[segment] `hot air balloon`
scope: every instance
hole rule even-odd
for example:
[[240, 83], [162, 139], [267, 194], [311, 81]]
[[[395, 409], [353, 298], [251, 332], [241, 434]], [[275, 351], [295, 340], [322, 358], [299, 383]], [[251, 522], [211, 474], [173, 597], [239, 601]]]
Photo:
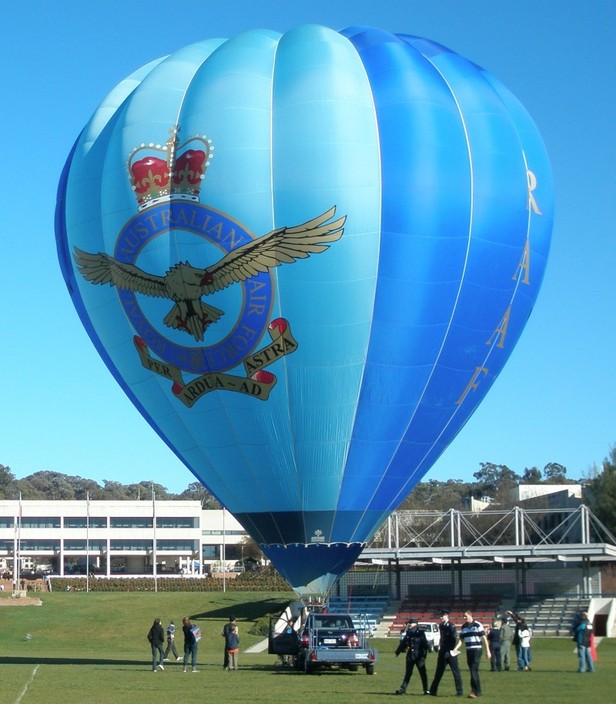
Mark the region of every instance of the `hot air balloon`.
[[60, 179], [56, 218], [59, 261], [75, 306], [91, 338], [116, 380], [155, 430], [197, 478], [239, 519], [298, 594], [326, 594], [356, 559], [368, 539], [425, 474], [472, 414], [505, 364], [533, 307], [546, 265], [553, 214], [551, 170], [537, 128], [515, 97], [486, 71], [433, 41], [359, 26], [339, 31], [308, 24], [282, 34], [261, 29], [193, 44], [135, 71], [108, 95], [76, 141]]

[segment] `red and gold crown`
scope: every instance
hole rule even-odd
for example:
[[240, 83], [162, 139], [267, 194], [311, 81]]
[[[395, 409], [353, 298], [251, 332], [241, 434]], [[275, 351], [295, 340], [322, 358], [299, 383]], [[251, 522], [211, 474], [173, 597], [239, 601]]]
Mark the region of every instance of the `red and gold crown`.
[[209, 138], [197, 134], [180, 145], [178, 137], [179, 127], [171, 129], [170, 137], [164, 145], [156, 144], [142, 144], [133, 150], [128, 160], [128, 169], [132, 187], [137, 199], [139, 211], [166, 200], [182, 199], [198, 202], [202, 182], [205, 177], [205, 172], [210, 163], [214, 148]]

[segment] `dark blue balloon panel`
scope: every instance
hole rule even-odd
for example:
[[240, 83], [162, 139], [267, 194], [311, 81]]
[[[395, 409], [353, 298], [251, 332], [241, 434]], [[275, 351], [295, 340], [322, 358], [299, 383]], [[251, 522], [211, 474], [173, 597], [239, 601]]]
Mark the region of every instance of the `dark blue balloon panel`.
[[60, 263], [77, 311], [100, 354], [127, 395], [180, 459], [244, 525], [298, 593], [326, 593], [357, 557], [365, 543], [444, 451], [482, 400], [506, 362], [531, 312], [544, 275], [553, 218], [553, 191], [549, 164], [537, 129], [520, 103], [489, 73], [438, 44], [421, 38], [362, 27], [335, 30], [310, 24], [281, 35], [264, 29], [195, 44], [141, 68], [113, 89], [77, 140], [61, 177], [55, 220]]

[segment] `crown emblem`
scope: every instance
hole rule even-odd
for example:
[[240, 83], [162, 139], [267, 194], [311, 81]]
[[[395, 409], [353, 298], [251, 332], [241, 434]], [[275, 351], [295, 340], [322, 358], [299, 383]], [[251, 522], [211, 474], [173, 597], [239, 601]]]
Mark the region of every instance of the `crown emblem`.
[[202, 183], [214, 149], [210, 140], [205, 136], [196, 135], [179, 145], [179, 127], [174, 127], [170, 132], [170, 137], [164, 145], [156, 144], [142, 144], [133, 150], [128, 160], [128, 170], [132, 187], [136, 197], [140, 211], [166, 200], [186, 200], [198, 202]]

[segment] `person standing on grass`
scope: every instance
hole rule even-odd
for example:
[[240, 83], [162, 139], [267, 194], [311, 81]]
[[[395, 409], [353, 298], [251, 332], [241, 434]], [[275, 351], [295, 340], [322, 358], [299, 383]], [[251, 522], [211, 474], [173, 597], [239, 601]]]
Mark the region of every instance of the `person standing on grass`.
[[507, 611], [507, 616], [512, 617], [514, 624], [514, 628], [513, 645], [515, 649], [516, 653], [516, 657], [518, 664], [518, 670], [519, 668], [519, 663], [522, 656], [521, 651], [521, 639], [519, 634], [520, 632], [521, 625], [524, 621], [523, 617], [518, 613], [511, 611]]
[[514, 637], [514, 626], [506, 614], [502, 621], [501, 630], [501, 643], [502, 665], [504, 670], [510, 670], [511, 664], [511, 649]]
[[152, 659], [152, 671], [156, 673], [156, 669], [165, 670], [162, 663], [164, 658], [163, 647], [165, 640], [165, 633], [160, 618], [155, 618], [153, 623], [148, 633], [147, 638], [151, 645]]
[[238, 660], [240, 640], [239, 638], [237, 625], [233, 624], [228, 630], [228, 633], [226, 637], [226, 649], [228, 657], [228, 664], [225, 669], [229, 671], [238, 669]]
[[192, 624], [190, 619], [187, 616], [183, 618], [182, 624], [182, 628], [184, 636], [183, 672], [187, 672], [188, 662], [190, 658], [191, 664], [192, 672], [197, 672], [196, 664], [197, 664], [198, 638], [200, 638], [199, 629]]
[[[473, 618], [473, 613], [468, 610], [463, 612], [465, 621], [461, 629], [460, 636], [465, 645], [466, 649], [467, 662], [470, 673], [470, 677], [471, 691], [468, 698], [477, 698], [482, 695], [479, 674], [479, 669], [482, 653], [482, 644], [485, 645], [487, 658], [491, 659], [491, 654], [490, 647], [483, 626]], [[460, 645], [458, 643], [457, 650], [459, 651]]]
[[[231, 615], [228, 622], [224, 625], [221, 632], [221, 636], [225, 639], [224, 655], [223, 662], [223, 667], [225, 670], [229, 669], [229, 658], [227, 644], [227, 639], [231, 629], [235, 626], [237, 631], [236, 616]], [[239, 636], [239, 630], [238, 633]]]
[[575, 637], [577, 645], [578, 661], [578, 672], [583, 673], [587, 671], [594, 672], [594, 665], [591, 648], [593, 633], [593, 627], [591, 622], [589, 621], [587, 612], [582, 612], [580, 621], [575, 629]]
[[530, 629], [524, 619], [521, 619], [518, 625], [519, 648], [518, 653], [518, 671], [531, 671], [531, 651], [530, 646], [532, 634]]
[[502, 635], [501, 621], [495, 619], [492, 624], [492, 625], [487, 634], [487, 638], [492, 656], [490, 661], [491, 667], [491, 671], [501, 671], [502, 667], [501, 658], [501, 633]]

